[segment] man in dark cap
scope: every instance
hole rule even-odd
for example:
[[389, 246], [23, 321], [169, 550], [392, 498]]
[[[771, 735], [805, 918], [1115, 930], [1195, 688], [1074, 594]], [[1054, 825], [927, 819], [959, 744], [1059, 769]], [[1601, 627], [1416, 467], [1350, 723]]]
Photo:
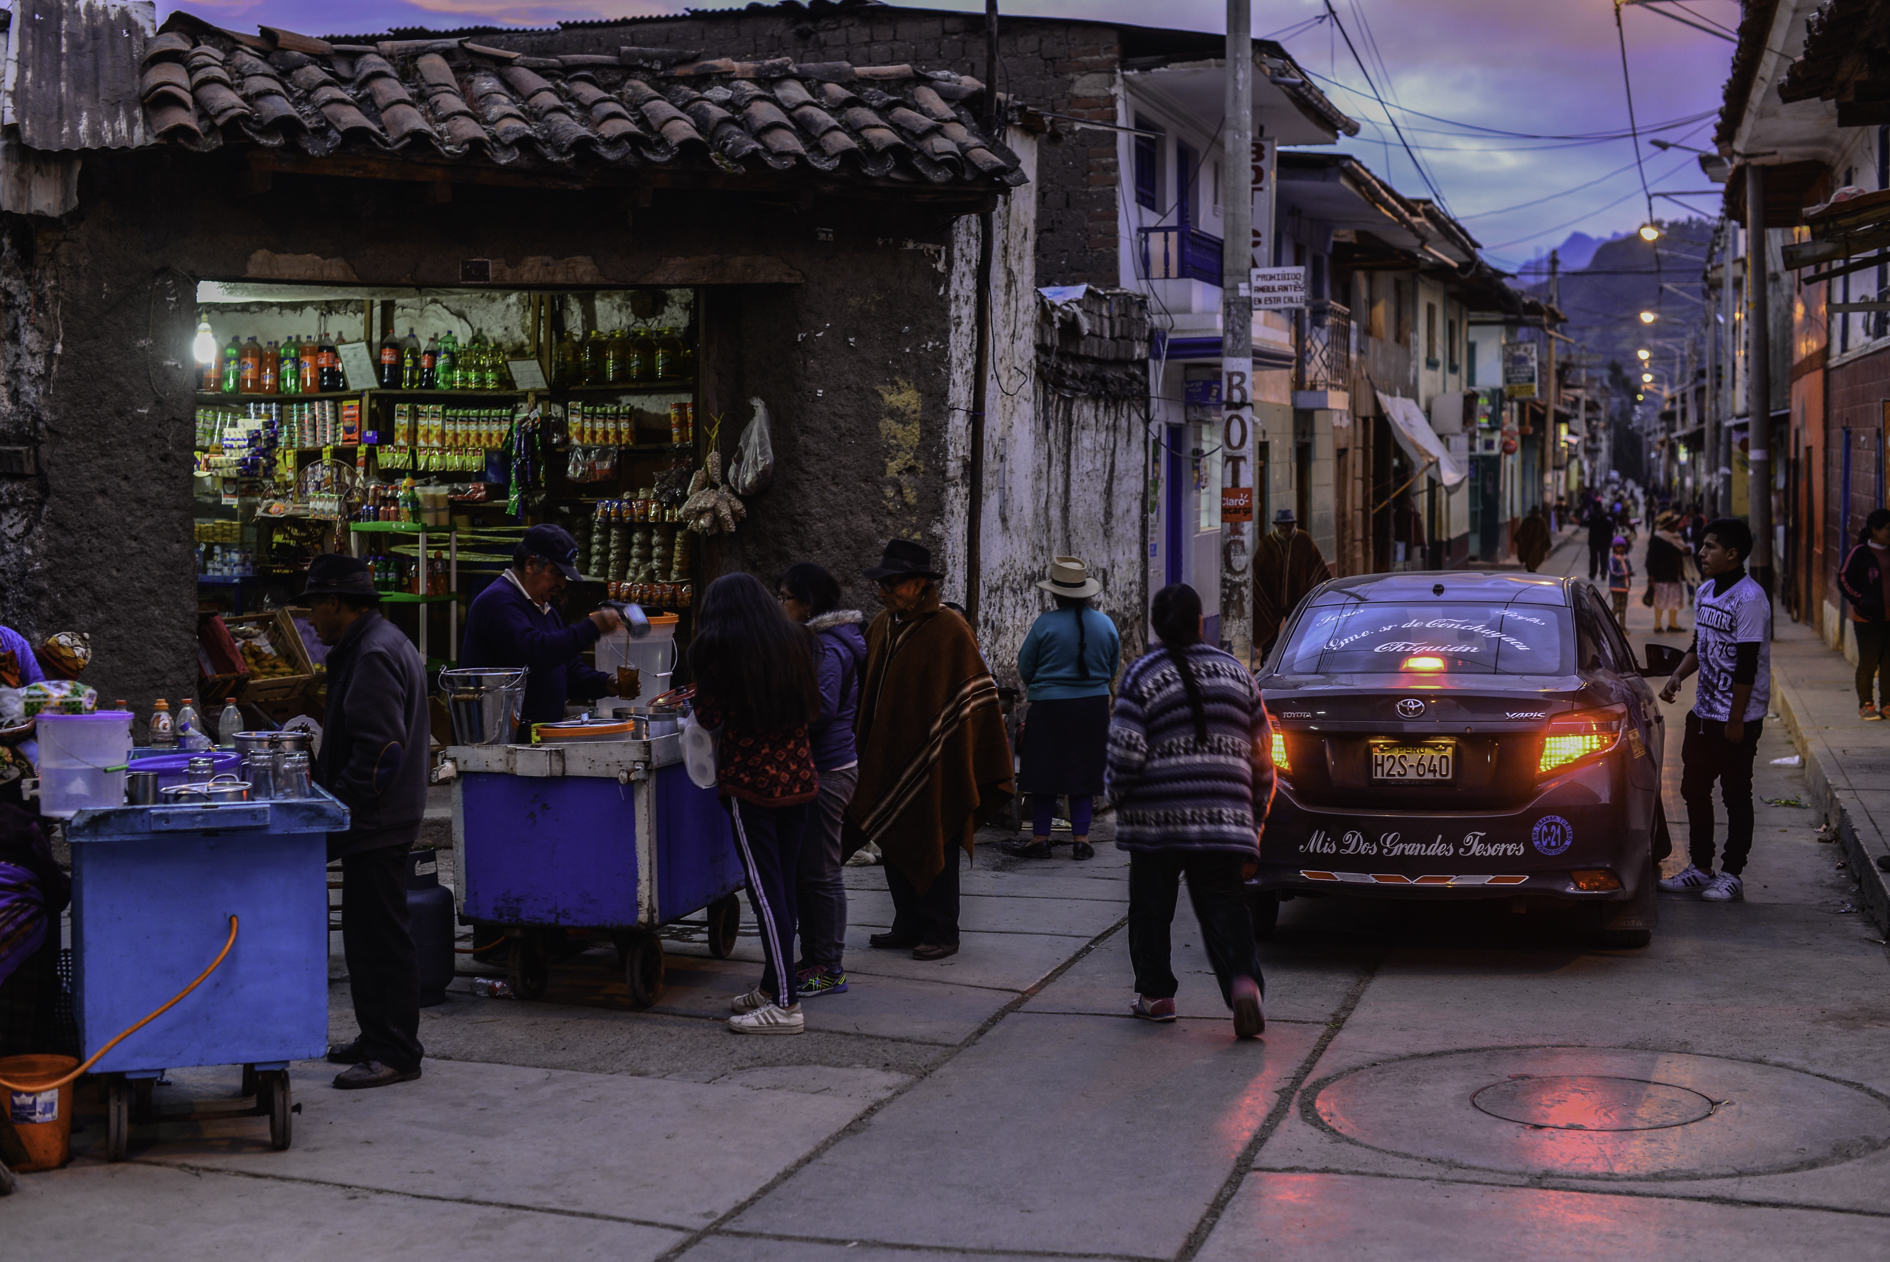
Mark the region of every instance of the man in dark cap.
[[464, 667], [527, 667], [529, 672], [519, 718], [521, 726], [564, 720], [567, 700], [589, 701], [605, 696], [613, 684], [612, 677], [583, 665], [580, 653], [622, 624], [617, 614], [606, 608], [567, 626], [555, 606], [569, 583], [582, 577], [575, 564], [578, 547], [570, 533], [555, 525], [538, 525], [526, 531], [514, 554], [514, 564], [475, 598], [470, 606], [460, 665]]
[[1298, 529], [1294, 512], [1283, 508], [1275, 515], [1274, 530], [1261, 540], [1256, 550], [1253, 571], [1254, 624], [1252, 633], [1256, 659], [1265, 655], [1271, 648], [1282, 623], [1308, 593], [1332, 576], [1330, 569], [1310, 536]]
[[349, 830], [329, 837], [328, 854], [342, 864], [342, 934], [359, 1034], [353, 1041], [329, 1048], [328, 1060], [350, 1066], [333, 1081], [342, 1090], [377, 1087], [420, 1078], [423, 1048], [418, 1038], [418, 976], [407, 906], [407, 856], [418, 836], [426, 805], [431, 743], [425, 666], [411, 641], [378, 613], [379, 598], [367, 563], [353, 556], [323, 553], [311, 563], [304, 597], [316, 635], [328, 648], [326, 709], [313, 778], [350, 809]]
[[887, 546], [880, 565], [866, 570], [885, 608], [866, 631], [867, 654], [857, 718], [858, 786], [846, 813], [844, 850], [850, 853], [869, 843], [879, 845], [895, 915], [890, 930], [869, 938], [874, 948], [909, 950], [917, 960], [941, 960], [958, 953], [960, 849], [970, 855], [976, 825], [1007, 805], [1013, 794], [1013, 769], [994, 682], [965, 619], [941, 604], [929, 551], [918, 543], [894, 539]]

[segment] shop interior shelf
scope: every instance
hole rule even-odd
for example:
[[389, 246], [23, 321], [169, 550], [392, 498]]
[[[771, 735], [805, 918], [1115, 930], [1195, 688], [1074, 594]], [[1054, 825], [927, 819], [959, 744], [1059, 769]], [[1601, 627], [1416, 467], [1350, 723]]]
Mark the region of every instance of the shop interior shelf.
[[[334, 443], [318, 446], [300, 446], [293, 449], [299, 453], [317, 453], [327, 450], [352, 450], [364, 445], [373, 448], [395, 448], [395, 444]], [[417, 448], [413, 450], [451, 450], [460, 451], [469, 450], [492, 451], [503, 451], [504, 447], [480, 448], [470, 448], [456, 447], [454, 448]]]
[[405, 592], [381, 591], [381, 599], [384, 603], [429, 604], [447, 603], [458, 599], [458, 595], [454, 593], [434, 595], [421, 595]]
[[409, 533], [448, 534], [455, 533], [458, 528], [451, 525], [424, 525], [420, 523], [392, 521], [371, 521], [369, 522], [351, 522], [347, 523], [350, 530], [366, 533]]
[[[418, 398], [511, 400], [526, 392], [512, 389], [488, 390], [460, 390], [387, 388], [372, 386], [338, 391], [260, 394], [251, 394], [199, 391], [195, 395], [199, 402], [210, 403], [294, 402], [316, 400], [357, 398], [366, 395], [411, 397]], [[606, 387], [615, 390], [623, 390], [627, 387]]]
[[315, 400], [352, 398], [361, 395], [364, 391], [351, 389], [342, 391], [256, 394], [229, 393], [217, 391], [198, 391], [195, 396], [199, 402], [209, 403], [289, 402]]
[[244, 583], [264, 581], [274, 576], [266, 574], [250, 574], [238, 576], [221, 576], [199, 575], [197, 581], [199, 585], [223, 585], [236, 586]]
[[552, 386], [551, 393], [555, 395], [578, 394], [684, 393], [694, 389], [694, 380], [678, 378], [647, 382], [600, 385], [570, 385]]

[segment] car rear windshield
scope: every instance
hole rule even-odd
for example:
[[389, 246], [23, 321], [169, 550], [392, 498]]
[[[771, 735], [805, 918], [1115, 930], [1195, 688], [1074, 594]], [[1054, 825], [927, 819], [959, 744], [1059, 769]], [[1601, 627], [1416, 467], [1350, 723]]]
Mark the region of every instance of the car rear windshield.
[[1485, 602], [1433, 603], [1352, 603], [1312, 608], [1300, 619], [1280, 660], [1279, 670], [1287, 674], [1432, 673], [1513, 675], [1563, 675], [1574, 671], [1569, 609], [1541, 604], [1500, 604]]

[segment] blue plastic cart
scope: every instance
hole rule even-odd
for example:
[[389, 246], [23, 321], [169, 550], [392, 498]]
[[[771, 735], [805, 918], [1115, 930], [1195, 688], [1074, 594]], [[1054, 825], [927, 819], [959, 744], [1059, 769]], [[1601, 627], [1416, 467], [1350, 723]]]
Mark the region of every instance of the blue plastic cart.
[[617, 946], [632, 1004], [648, 1008], [661, 994], [664, 964], [656, 928], [707, 909], [709, 950], [720, 959], [731, 954], [740, 922], [739, 892], [746, 883], [730, 824], [715, 791], [696, 788], [681, 764], [680, 738], [671, 734], [656, 739], [524, 746], [462, 746], [449, 751], [457, 766], [453, 826], [460, 871], [457, 894], [462, 917], [501, 928], [511, 943], [509, 979], [515, 996], [535, 1000], [545, 993], [551, 959], [577, 929]]
[[[275, 1150], [290, 1146], [292, 1111], [288, 1063], [325, 1053], [328, 1021], [328, 921], [326, 834], [347, 828], [348, 810], [318, 787], [310, 799], [194, 805], [153, 805], [81, 811], [66, 825], [73, 856], [73, 934], [77, 1009], [85, 1058], [181, 991], [214, 960], [229, 938], [231, 915], [238, 917], [237, 935], [226, 959], [193, 993], [107, 1053], [92, 1072], [109, 1075], [108, 1157], [124, 1158], [131, 1124], [146, 1122], [266, 1115]], [[167, 1069], [223, 1064], [243, 1065], [243, 1108], [191, 1113], [151, 1112], [150, 1086]]]

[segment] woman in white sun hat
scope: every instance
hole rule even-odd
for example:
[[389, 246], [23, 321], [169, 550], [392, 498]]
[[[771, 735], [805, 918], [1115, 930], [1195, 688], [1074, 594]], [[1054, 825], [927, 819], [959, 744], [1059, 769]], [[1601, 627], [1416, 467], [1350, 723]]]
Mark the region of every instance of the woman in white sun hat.
[[1078, 557], [1057, 556], [1038, 587], [1054, 596], [1057, 607], [1038, 616], [1019, 651], [1017, 665], [1028, 699], [1018, 791], [1033, 796], [1033, 836], [1017, 853], [1038, 859], [1051, 857], [1050, 830], [1057, 798], [1067, 796], [1074, 837], [1073, 859], [1092, 859], [1094, 852], [1088, 841], [1093, 796], [1103, 792], [1111, 688], [1120, 663], [1120, 639], [1113, 621], [1089, 605], [1102, 586]]

